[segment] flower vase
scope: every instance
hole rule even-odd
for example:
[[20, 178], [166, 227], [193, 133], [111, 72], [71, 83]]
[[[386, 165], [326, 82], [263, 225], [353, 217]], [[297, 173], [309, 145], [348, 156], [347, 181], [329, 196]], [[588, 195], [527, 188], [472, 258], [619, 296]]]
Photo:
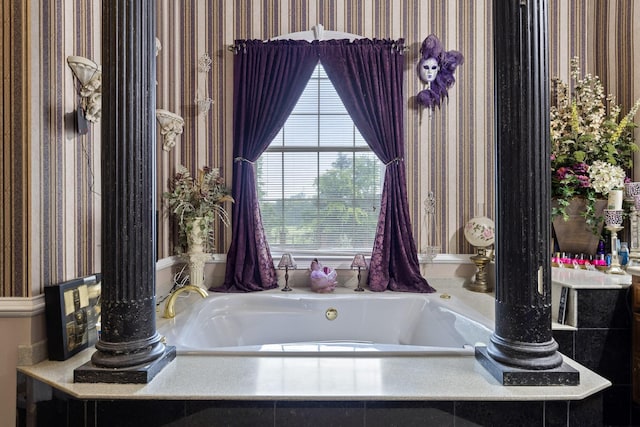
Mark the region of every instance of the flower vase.
[[[595, 234], [582, 215], [586, 209], [586, 200], [583, 198], [573, 198], [565, 210], [569, 217], [566, 222], [561, 215], [553, 219], [553, 225], [558, 251], [573, 254], [595, 255], [599, 241], [600, 241], [603, 223], [600, 223], [597, 230], [597, 234]], [[596, 200], [595, 205], [595, 211], [596, 217], [602, 217], [604, 209], [606, 208], [607, 200]]]
[[190, 223], [187, 229], [187, 237], [188, 253], [200, 253], [204, 252], [204, 247], [208, 234], [205, 219], [204, 217], [195, 217]]
[[204, 282], [204, 269], [205, 263], [209, 256], [204, 250], [204, 247], [208, 237], [208, 228], [205, 222], [205, 218], [200, 217], [196, 217], [192, 222], [187, 234], [189, 266], [190, 274], [190, 284], [205, 289]]

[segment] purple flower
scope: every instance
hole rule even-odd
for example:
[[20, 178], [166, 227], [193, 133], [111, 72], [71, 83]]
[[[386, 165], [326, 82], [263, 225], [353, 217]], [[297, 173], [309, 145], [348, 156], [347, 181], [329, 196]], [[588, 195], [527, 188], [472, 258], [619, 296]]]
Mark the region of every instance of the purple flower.
[[583, 175], [587, 173], [589, 168], [589, 166], [587, 164], [583, 163], [577, 163], [572, 166], [573, 171], [577, 174], [579, 175]]
[[565, 167], [560, 167], [556, 172], [556, 176], [558, 180], [562, 180], [566, 178], [567, 173], [571, 173], [571, 171], [569, 168]]
[[589, 188], [591, 185], [589, 177], [585, 175], [577, 175], [578, 183], [579, 181], [579, 186], [583, 188]]

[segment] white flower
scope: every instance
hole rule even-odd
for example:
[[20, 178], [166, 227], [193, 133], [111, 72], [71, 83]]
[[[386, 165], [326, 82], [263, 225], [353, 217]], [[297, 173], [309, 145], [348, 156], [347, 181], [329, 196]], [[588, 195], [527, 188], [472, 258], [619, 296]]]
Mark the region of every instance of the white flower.
[[606, 195], [613, 189], [624, 187], [624, 181], [626, 176], [624, 171], [621, 167], [602, 161], [595, 161], [590, 167], [588, 171], [592, 187], [597, 193], [601, 193], [602, 195]]

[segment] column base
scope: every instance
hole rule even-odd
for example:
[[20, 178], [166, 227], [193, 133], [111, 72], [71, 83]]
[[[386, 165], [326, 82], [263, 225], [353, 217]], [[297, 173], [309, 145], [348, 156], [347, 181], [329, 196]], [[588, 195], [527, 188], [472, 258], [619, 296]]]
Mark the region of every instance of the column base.
[[109, 368], [99, 367], [95, 365], [90, 361], [79, 367], [74, 370], [74, 383], [106, 383], [129, 384], [144, 384], [148, 383], [167, 365], [176, 357], [176, 350], [174, 346], [166, 346], [164, 354], [152, 362], [142, 365], [138, 365], [125, 368]]
[[485, 346], [477, 346], [475, 349], [476, 358], [484, 368], [488, 370], [496, 379], [504, 385], [519, 386], [541, 386], [564, 385], [579, 385], [580, 381], [579, 372], [575, 369], [564, 362], [557, 368], [537, 370], [531, 369], [524, 369], [506, 365], [499, 362], [494, 359], [489, 355]]

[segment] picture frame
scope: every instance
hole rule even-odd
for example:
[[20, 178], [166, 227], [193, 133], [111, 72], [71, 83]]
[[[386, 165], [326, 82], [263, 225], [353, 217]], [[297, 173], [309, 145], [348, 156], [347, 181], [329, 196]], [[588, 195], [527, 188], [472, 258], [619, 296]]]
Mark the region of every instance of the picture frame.
[[47, 328], [49, 360], [63, 361], [83, 350], [96, 341], [96, 327], [100, 314], [100, 288], [102, 277], [100, 273], [92, 275], [74, 279], [56, 285], [52, 285], [44, 287], [46, 307], [45, 311]]

